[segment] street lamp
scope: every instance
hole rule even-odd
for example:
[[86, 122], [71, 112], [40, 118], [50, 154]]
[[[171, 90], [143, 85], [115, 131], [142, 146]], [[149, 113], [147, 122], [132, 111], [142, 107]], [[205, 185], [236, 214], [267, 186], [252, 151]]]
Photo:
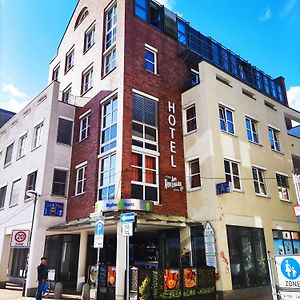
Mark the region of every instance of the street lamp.
[[26, 192], [26, 196], [30, 197], [28, 198], [33, 198], [34, 203], [32, 219], [31, 224], [31, 228], [29, 236], [29, 245], [27, 257], [25, 269], [25, 275], [23, 287], [22, 296], [25, 296], [25, 292], [26, 286], [27, 275], [29, 260], [30, 251], [31, 245], [31, 241], [33, 228], [35, 216], [36, 204], [38, 196], [38, 193], [34, 190], [27, 190]]

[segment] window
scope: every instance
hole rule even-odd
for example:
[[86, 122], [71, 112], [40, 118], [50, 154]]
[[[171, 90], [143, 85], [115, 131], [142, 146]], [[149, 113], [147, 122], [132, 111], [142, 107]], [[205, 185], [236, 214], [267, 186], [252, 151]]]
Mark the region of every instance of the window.
[[86, 165], [83, 166], [78, 168], [77, 167], [76, 174], [76, 188], [75, 195], [79, 195], [84, 193], [85, 192], [86, 178]]
[[152, 73], [157, 74], [157, 51], [155, 51], [147, 47], [145, 49], [145, 65], [144, 63], [145, 70], [146, 70]]
[[200, 166], [200, 164], [199, 159], [196, 159], [189, 162], [189, 171], [190, 183], [190, 187], [191, 189], [196, 188], [201, 186]]
[[186, 26], [185, 22], [179, 19], [177, 19], [177, 26], [178, 38], [178, 42], [185, 45], [187, 44], [187, 37]]
[[88, 16], [89, 12], [87, 8], [88, 7], [84, 7], [79, 14], [77, 20], [76, 19], [74, 30], [82, 23], [84, 19]]
[[234, 134], [235, 132], [234, 127], [233, 114], [232, 110], [229, 109], [223, 106], [219, 106], [219, 110], [220, 126], [221, 130], [229, 133]]
[[265, 177], [265, 171], [256, 167], [252, 167], [252, 171], [254, 183], [254, 189], [256, 194], [262, 195], [266, 196], [267, 194], [266, 184]]
[[276, 255], [290, 255], [294, 254], [299, 255], [300, 251], [300, 242], [299, 238], [300, 236], [300, 232], [281, 231], [277, 230], [273, 230], [273, 235], [275, 250]]
[[52, 80], [54, 81], [58, 81], [59, 71], [60, 67], [58, 64], [53, 70], [52, 76]]
[[226, 70], [228, 71], [229, 69], [229, 65], [228, 54], [227, 50], [226, 50], [222, 48], [221, 49], [221, 54], [222, 64], [225, 69]]
[[285, 98], [282, 85], [278, 84], [277, 85], [278, 98], [281, 103], [284, 103], [285, 102]]
[[133, 108], [132, 135], [133, 133], [132, 145], [138, 147], [145, 148], [150, 150], [157, 151], [158, 147], [157, 136], [158, 136], [157, 129], [157, 101], [156, 101], [134, 93], [133, 96]]
[[217, 65], [219, 65], [219, 45], [213, 42], [212, 43], [211, 45], [212, 49], [212, 54], [213, 62]]
[[233, 226], [226, 226], [227, 228], [228, 245], [233, 289], [238, 289], [269, 285], [269, 276], [266, 252], [264, 233], [263, 229]]
[[103, 105], [102, 110], [102, 124], [101, 145], [101, 153], [105, 152], [116, 147], [117, 127], [117, 97], [110, 100]]
[[247, 135], [248, 141], [259, 144], [259, 138], [257, 126], [257, 121], [252, 119], [248, 117], [246, 117], [246, 125]]
[[185, 110], [186, 118], [186, 132], [189, 133], [195, 131], [197, 129], [196, 112], [195, 105], [192, 105], [192, 106], [188, 108]]
[[33, 149], [34, 149], [40, 146], [42, 141], [42, 135], [43, 123], [42, 123], [38, 125], [34, 128], [34, 130], [33, 145]]
[[21, 178], [17, 180], [12, 183], [12, 189], [11, 191], [10, 204], [8, 205], [12, 206], [18, 204], [18, 201], [20, 189]]
[[67, 186], [67, 182], [68, 172], [67, 170], [58, 169], [54, 169], [53, 179], [52, 190], [52, 195], [57, 196], [61, 196], [66, 197]]
[[192, 255], [193, 266], [196, 267], [206, 266], [205, 244], [204, 239], [204, 230], [203, 226], [194, 226], [190, 228], [191, 232]]
[[196, 86], [197, 85], [200, 83], [200, 79], [199, 72], [195, 70], [191, 69], [191, 82], [192, 86]]
[[231, 54], [231, 68], [233, 75], [238, 76], [238, 70], [237, 59], [235, 55], [233, 54]]
[[73, 125], [73, 121], [61, 118], [59, 118], [58, 121], [57, 141], [59, 143], [67, 145], [71, 145], [72, 143], [72, 135]]
[[29, 198], [31, 198], [26, 195], [26, 191], [30, 190], [34, 190], [35, 192], [36, 188], [37, 172], [38, 171], [35, 171], [33, 172], [29, 174], [28, 173], [27, 179], [25, 193], [25, 200]]
[[65, 73], [69, 71], [74, 65], [74, 49], [72, 49], [66, 56], [65, 69]]
[[276, 173], [276, 177], [277, 181], [278, 191], [280, 200], [284, 200], [289, 201], [289, 188], [288, 177], [284, 175]]
[[17, 158], [20, 158], [25, 155], [25, 147], [27, 136], [27, 134], [23, 135], [22, 137], [20, 137], [18, 145]]
[[256, 76], [256, 85], [259, 90], [262, 90], [262, 76], [260, 72], [258, 71], [255, 72]]
[[116, 159], [116, 155], [115, 153], [111, 155], [104, 158], [100, 161], [100, 173], [99, 194], [99, 199], [97, 200], [103, 200], [114, 199], [115, 197], [115, 175]]
[[270, 91], [269, 78], [265, 76], [263, 76], [264, 89], [267, 94], [270, 94]]
[[7, 186], [4, 186], [0, 188], [0, 209], [2, 209], [4, 207], [6, 194], [7, 188]]
[[94, 44], [95, 42], [95, 26], [92, 27], [92, 28], [88, 30], [85, 34], [84, 45], [84, 52], [88, 51]]
[[224, 162], [225, 176], [226, 182], [230, 182], [234, 190], [241, 190], [241, 182], [239, 170], [239, 164], [236, 162], [225, 159]]
[[276, 100], [277, 96], [276, 85], [274, 81], [272, 79], [271, 81], [271, 91], [272, 95]]
[[80, 119], [80, 131], [79, 142], [85, 139], [89, 136], [90, 124], [90, 114], [89, 114], [87, 115], [86, 115]]
[[157, 157], [147, 155], [138, 153], [132, 153], [132, 173], [131, 190], [132, 198], [137, 199], [147, 200], [158, 201], [158, 161]]
[[6, 149], [5, 159], [4, 162], [4, 166], [6, 166], [11, 163], [13, 149], [14, 143], [13, 143], [9, 145]]
[[273, 128], [269, 127], [269, 137], [271, 148], [271, 149], [276, 151], [281, 152], [281, 149], [278, 136], [279, 135], [279, 131]]
[[135, 0], [135, 15], [144, 20], [145, 22], [147, 19], [148, 4], [148, 0]]
[[71, 85], [69, 86], [63, 91], [62, 96], [62, 102], [66, 103], [70, 103], [71, 101], [71, 92], [72, 88]]
[[116, 44], [117, 22], [117, 6], [116, 4], [108, 10], [105, 14], [105, 25], [106, 23], [105, 31], [106, 29], [105, 36], [105, 40], [104, 69], [104, 74], [107, 74], [116, 67]]
[[90, 90], [93, 86], [93, 68], [88, 69], [90, 70], [85, 71], [82, 75], [82, 85], [81, 94], [83, 94]]
[[157, 4], [152, 1], [150, 1], [150, 13], [149, 22], [150, 24], [158, 29], [161, 29], [161, 12], [160, 5]]

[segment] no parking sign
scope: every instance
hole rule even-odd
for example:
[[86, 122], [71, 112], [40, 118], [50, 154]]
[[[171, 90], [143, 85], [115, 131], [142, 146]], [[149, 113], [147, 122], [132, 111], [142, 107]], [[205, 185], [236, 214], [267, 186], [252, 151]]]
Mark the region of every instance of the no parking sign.
[[14, 230], [12, 231], [11, 240], [11, 247], [14, 248], [28, 248], [29, 246], [29, 239], [30, 231], [28, 230]]

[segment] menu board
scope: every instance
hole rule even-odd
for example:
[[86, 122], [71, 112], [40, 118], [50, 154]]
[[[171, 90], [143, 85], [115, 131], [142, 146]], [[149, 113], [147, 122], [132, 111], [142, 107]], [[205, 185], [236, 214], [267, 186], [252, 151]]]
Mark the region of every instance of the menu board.
[[111, 287], [115, 287], [116, 279], [116, 267], [110, 266], [108, 267], [107, 278], [107, 286]]
[[184, 268], [184, 289], [191, 289], [196, 287], [197, 285], [197, 269], [195, 268]]
[[164, 291], [172, 291], [179, 290], [179, 269], [165, 269], [164, 274]]

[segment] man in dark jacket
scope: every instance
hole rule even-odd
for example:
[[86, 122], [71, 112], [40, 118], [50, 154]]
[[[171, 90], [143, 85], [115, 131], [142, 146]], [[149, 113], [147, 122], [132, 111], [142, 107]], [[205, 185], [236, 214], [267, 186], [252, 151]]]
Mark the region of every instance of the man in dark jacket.
[[48, 280], [48, 269], [46, 265], [47, 264], [46, 259], [46, 257], [42, 257], [41, 260], [41, 264], [37, 267], [38, 277], [38, 286], [36, 294], [36, 300], [41, 300], [42, 298], [42, 292], [44, 283]]

